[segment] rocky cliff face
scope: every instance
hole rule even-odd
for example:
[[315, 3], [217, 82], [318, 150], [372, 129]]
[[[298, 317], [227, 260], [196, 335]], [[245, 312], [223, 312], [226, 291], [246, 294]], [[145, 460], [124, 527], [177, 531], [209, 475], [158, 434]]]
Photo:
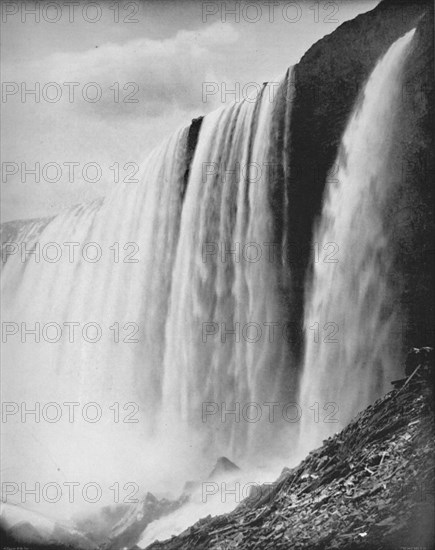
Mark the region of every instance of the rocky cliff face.
[[188, 133], [186, 158], [186, 162], [187, 166], [184, 176], [184, 186], [182, 191], [182, 195], [183, 199], [186, 190], [190, 172], [190, 167], [192, 162], [198, 139], [200, 129], [203, 121], [203, 117], [199, 117], [192, 120], [189, 129]]
[[[290, 126], [290, 144], [286, 156], [286, 181], [292, 200], [289, 205], [288, 220], [292, 246], [288, 253], [292, 264], [292, 308], [298, 309], [302, 318], [304, 286], [309, 260], [309, 250], [313, 226], [321, 208], [323, 193], [329, 172], [333, 172], [341, 136], [362, 88], [378, 60], [398, 38], [411, 29], [416, 28], [415, 45], [406, 65], [401, 107], [399, 112], [396, 136], [397, 202], [392, 205], [389, 225], [398, 238], [397, 267], [406, 279], [403, 297], [408, 318], [403, 339], [406, 348], [423, 335], [421, 345], [427, 343], [428, 320], [433, 317], [433, 292], [428, 293], [429, 281], [434, 281], [433, 250], [422, 254], [422, 243], [430, 242], [429, 235], [434, 228], [432, 183], [433, 179], [433, 98], [434, 94], [433, 73], [433, 3], [425, 1], [384, 0], [373, 10], [343, 24], [331, 34], [323, 38], [311, 47], [296, 66], [293, 73], [293, 90], [294, 96]], [[281, 228], [278, 218], [276, 230], [280, 234]]]
[[434, 502], [434, 441], [432, 436], [434, 423], [433, 365], [420, 365], [419, 369], [404, 380], [395, 382], [396, 388], [362, 412], [340, 433], [324, 442], [322, 447], [313, 451], [294, 469], [285, 468], [275, 484], [263, 486], [261, 491], [256, 491], [229, 514], [201, 520], [180, 535], [165, 542], [151, 544], [147, 550], [197, 550], [251, 549], [272, 550], [305, 549], [309, 550], [338, 549], [392, 549], [416, 547], [432, 548], [434, 540], [433, 524]]

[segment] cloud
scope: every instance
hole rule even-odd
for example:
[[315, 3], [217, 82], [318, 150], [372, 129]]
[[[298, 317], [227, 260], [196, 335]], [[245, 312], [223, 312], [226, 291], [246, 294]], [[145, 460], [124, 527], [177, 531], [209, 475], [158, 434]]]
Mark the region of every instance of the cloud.
[[[91, 113], [101, 117], [138, 116], [159, 117], [163, 110], [172, 109], [191, 110], [198, 107], [202, 100], [202, 82], [215, 81], [218, 73], [221, 80], [228, 54], [240, 36], [232, 25], [216, 23], [197, 31], [180, 30], [174, 37], [163, 40], [153, 40], [145, 38], [134, 39], [123, 44], [108, 42], [85, 52], [59, 52], [32, 63], [6, 68], [5, 80], [27, 81], [30, 88], [33, 81], [40, 81], [41, 87], [48, 82], [56, 82], [61, 86], [63, 103], [77, 107], [86, 115]], [[78, 86], [68, 88], [63, 82], [78, 82]], [[68, 93], [74, 93], [74, 102], [69, 104]], [[53, 87], [46, 92], [55, 96], [57, 88]], [[88, 85], [93, 82], [98, 86]]]
[[[225, 78], [228, 64], [228, 51], [235, 49], [239, 34], [230, 25], [213, 24], [196, 31], [181, 30], [171, 38], [163, 40], [135, 39], [123, 43], [107, 42], [91, 50], [59, 52], [45, 56], [25, 58], [21, 63], [3, 63], [3, 82], [23, 83], [30, 91], [38, 81], [42, 90], [45, 83], [54, 82], [60, 84], [63, 94], [59, 103], [36, 102], [32, 96], [23, 104], [19, 93], [9, 97], [4, 105], [4, 122], [8, 132], [8, 138], [3, 145], [4, 160], [32, 167], [38, 162], [42, 166], [48, 162], [79, 162], [81, 167], [88, 162], [98, 162], [103, 169], [104, 176], [101, 181], [91, 185], [81, 180], [79, 170], [73, 183], [68, 182], [65, 174], [57, 184], [40, 182], [36, 184], [31, 176], [22, 184], [18, 173], [2, 183], [3, 193], [2, 215], [4, 220], [47, 215], [51, 215], [67, 204], [73, 204], [107, 194], [114, 185], [110, 166], [117, 161], [121, 167], [128, 161], [140, 165], [147, 153], [171, 132], [181, 125], [188, 124], [192, 118], [210, 111], [215, 106], [210, 102], [202, 103], [202, 82]], [[102, 87], [102, 99], [95, 103], [84, 101], [81, 96], [83, 85], [95, 81]], [[132, 86], [123, 91], [123, 86], [129, 82], [136, 83], [139, 89], [137, 93], [138, 103], [124, 103], [122, 99], [135, 90]], [[68, 88], [63, 82], [79, 82], [80, 86], [73, 90], [77, 101], [68, 102]], [[113, 82], [119, 82], [120, 103], [114, 102]]]

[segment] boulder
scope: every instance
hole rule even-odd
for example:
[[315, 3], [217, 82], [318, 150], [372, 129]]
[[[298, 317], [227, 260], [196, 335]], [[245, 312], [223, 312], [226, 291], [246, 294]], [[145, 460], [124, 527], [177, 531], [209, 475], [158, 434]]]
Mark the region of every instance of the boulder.
[[207, 480], [212, 480], [217, 479], [223, 477], [227, 474], [232, 474], [240, 471], [240, 468], [226, 457], [219, 457], [213, 469], [209, 475]]

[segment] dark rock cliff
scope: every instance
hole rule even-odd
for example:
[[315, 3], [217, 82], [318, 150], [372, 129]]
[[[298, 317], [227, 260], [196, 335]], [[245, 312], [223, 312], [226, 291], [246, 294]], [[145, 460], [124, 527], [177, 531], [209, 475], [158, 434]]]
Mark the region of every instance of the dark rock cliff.
[[199, 136], [199, 132], [203, 121], [203, 117], [199, 117], [194, 119], [193, 119], [189, 128], [187, 141], [186, 162], [186, 170], [184, 176], [184, 185], [182, 189], [182, 198], [184, 198], [190, 173], [190, 169]]
[[433, 4], [429, 1], [411, 1], [385, 0], [372, 10], [344, 23], [331, 34], [323, 38], [311, 47], [294, 68], [292, 86], [294, 95], [285, 173], [291, 199], [287, 217], [292, 244], [288, 252], [292, 267], [292, 307], [302, 322], [304, 287], [310, 259], [309, 249], [316, 217], [320, 214], [325, 183], [337, 157], [340, 140], [358, 96], [378, 60], [398, 38], [413, 28], [417, 28], [414, 48], [406, 64], [403, 91], [403, 101], [399, 114], [397, 161], [401, 167], [396, 196], [401, 198], [391, 213], [391, 221], [397, 231], [404, 217], [413, 225], [412, 231], [400, 231], [402, 242], [398, 242], [397, 267], [404, 274], [405, 282], [404, 299], [409, 320], [404, 335], [404, 345], [408, 347], [418, 333], [424, 343], [429, 341], [426, 336], [429, 319], [433, 317], [433, 292], [428, 293], [429, 281], [433, 281], [433, 251], [426, 250], [423, 257], [423, 247], [434, 227], [432, 182], [433, 170], [433, 98], [434, 94], [433, 73]]

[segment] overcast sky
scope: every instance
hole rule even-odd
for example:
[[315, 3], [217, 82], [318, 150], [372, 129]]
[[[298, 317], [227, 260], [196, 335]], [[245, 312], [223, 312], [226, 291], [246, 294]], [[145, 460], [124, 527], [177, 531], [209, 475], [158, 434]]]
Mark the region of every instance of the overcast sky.
[[[321, 2], [255, 2], [240, 2], [238, 21], [234, 14], [235, 2], [204, 2], [194, 1], [90, 2], [67, 6], [67, 0], [40, 3], [35, 15], [33, 2], [26, 2], [27, 12], [21, 10], [21, 2], [2, 2], [2, 221], [51, 215], [69, 205], [107, 194], [116, 184], [114, 163], [119, 163], [121, 181], [143, 161], [149, 151], [169, 134], [192, 119], [221, 105], [223, 85], [230, 90], [240, 85], [239, 101], [243, 96], [243, 87], [249, 83], [276, 80], [315, 42], [345, 21], [376, 6], [377, 0]], [[99, 175], [94, 163], [99, 164], [101, 180], [94, 183], [83, 179], [82, 170], [87, 165], [87, 180], [97, 179]], [[22, 172], [33, 168], [39, 163], [40, 182], [31, 174]], [[206, 82], [214, 93], [204, 101], [203, 89]], [[38, 96], [21, 94], [34, 88], [38, 82], [40, 90]], [[229, 92], [224, 98], [227, 103], [235, 100]]]

